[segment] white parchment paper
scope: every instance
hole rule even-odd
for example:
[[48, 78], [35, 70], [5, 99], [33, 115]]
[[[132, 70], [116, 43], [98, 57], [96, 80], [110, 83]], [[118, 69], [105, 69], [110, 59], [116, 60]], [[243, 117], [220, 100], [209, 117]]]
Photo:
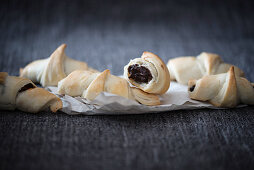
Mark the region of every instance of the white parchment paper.
[[79, 97], [73, 97], [66, 95], [57, 95], [57, 87], [48, 87], [48, 90], [60, 97], [63, 103], [63, 107], [61, 111], [71, 115], [82, 114], [86, 115], [117, 114], [130, 114], [153, 113], [165, 111], [179, 110], [188, 109], [192, 109], [209, 108], [218, 109], [207, 102], [201, 102], [193, 100], [188, 97], [188, 87], [184, 85], [179, 84], [175, 82], [171, 82], [170, 87], [166, 94], [162, 95], [160, 99], [161, 99], [161, 105], [157, 106], [146, 106], [138, 103], [138, 102], [131, 100], [112, 94], [104, 92], [97, 96], [95, 100], [89, 101], [83, 98]]

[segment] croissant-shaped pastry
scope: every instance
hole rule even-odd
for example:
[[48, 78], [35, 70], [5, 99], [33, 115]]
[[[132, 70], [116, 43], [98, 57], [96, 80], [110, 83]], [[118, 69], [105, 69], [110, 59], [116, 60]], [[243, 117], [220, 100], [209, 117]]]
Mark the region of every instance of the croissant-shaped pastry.
[[158, 96], [153, 94], [149, 94], [139, 89], [132, 87], [130, 87], [128, 82], [124, 79], [110, 74], [110, 70], [106, 70], [101, 73], [95, 73], [88, 71], [76, 70], [69, 75], [58, 83], [58, 94], [66, 94], [72, 96], [81, 96], [87, 99], [92, 100], [96, 98], [102, 91], [107, 92], [121, 96], [130, 99], [135, 100], [142, 104], [147, 105], [159, 105], [160, 101]]
[[43, 87], [48, 86], [56, 86], [58, 82], [64, 78], [73, 71], [76, 70], [88, 70], [92, 71], [97, 72], [97, 71], [89, 67], [88, 67], [87, 63], [75, 60], [70, 58], [66, 56], [64, 51], [66, 47], [66, 44], [63, 44], [57, 48], [51, 55], [49, 58], [45, 59], [37, 60], [27, 65], [24, 69], [20, 69], [20, 77], [24, 77], [28, 78], [34, 82], [35, 83], [40, 83]]
[[239, 76], [235, 74], [234, 67], [232, 66], [227, 73], [224, 73], [216, 75], [208, 75], [198, 80], [190, 80], [188, 83], [189, 88], [188, 88], [190, 98], [193, 99], [203, 101], [208, 101], [215, 106], [220, 107], [234, 107], [241, 103], [245, 104], [252, 105], [254, 104], [254, 84], [249, 82], [246, 78], [240, 77]]
[[58, 97], [53, 94], [42, 88], [37, 88], [36, 86], [31, 80], [24, 78], [12, 76], [7, 76], [9, 75], [5, 72], [0, 72], [0, 109], [7, 110], [13, 110], [16, 108], [20, 110], [32, 113], [36, 113], [49, 107], [52, 112], [56, 112], [58, 110], [62, 108], [62, 102]]
[[[171, 80], [175, 80], [180, 83], [183, 84], [187, 84], [190, 79], [199, 79], [206, 75], [213, 75], [222, 73], [226, 73], [232, 65], [230, 64], [224, 63], [219, 55], [210, 53], [202, 52], [199, 56], [195, 57], [180, 57], [172, 59], [169, 60], [167, 64], [168, 69], [170, 73], [170, 76]], [[239, 67], [234, 66], [236, 75], [240, 76], [244, 76], [244, 75], [243, 71], [238, 68]]]
[[159, 94], [164, 94], [168, 89], [170, 85], [170, 77], [169, 72], [165, 64], [160, 57], [150, 52], [144, 52], [141, 57], [130, 61], [124, 68], [124, 77], [133, 85], [139, 88], [148, 93]]

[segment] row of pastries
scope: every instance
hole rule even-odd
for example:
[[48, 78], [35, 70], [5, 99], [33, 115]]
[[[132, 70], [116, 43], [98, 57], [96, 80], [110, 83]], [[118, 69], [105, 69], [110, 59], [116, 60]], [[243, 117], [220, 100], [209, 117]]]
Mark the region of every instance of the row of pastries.
[[140, 58], [136, 58], [130, 61], [124, 68], [124, 78], [112, 75], [108, 69], [101, 72], [88, 66], [85, 62], [75, 60], [65, 55], [66, 44], [63, 44], [54, 51], [49, 58], [34, 61], [25, 67], [20, 69], [20, 77], [9, 76], [6, 72], [0, 72], [0, 108], [9, 110], [16, 108], [25, 111], [35, 113], [49, 108], [53, 113], [62, 108], [62, 101], [55, 95], [42, 88], [38, 88], [34, 83], [39, 83], [42, 87], [51, 86], [58, 86], [58, 93], [64, 95], [69, 95], [74, 97], [81, 96], [89, 100], [93, 100], [102, 92], [109, 92], [138, 102], [145, 105], [151, 106], [160, 104], [159, 96], [167, 92], [170, 87], [170, 81], [176, 81], [179, 83], [188, 85], [188, 92], [191, 99], [209, 102], [215, 106], [220, 107], [234, 107], [241, 103], [250, 105], [254, 105], [254, 84], [249, 82], [244, 76], [243, 71], [237, 67], [222, 61], [221, 57], [215, 54], [207, 53], [202, 53], [196, 57], [181, 57], [170, 59], [166, 65], [160, 57], [150, 52], [144, 52]]

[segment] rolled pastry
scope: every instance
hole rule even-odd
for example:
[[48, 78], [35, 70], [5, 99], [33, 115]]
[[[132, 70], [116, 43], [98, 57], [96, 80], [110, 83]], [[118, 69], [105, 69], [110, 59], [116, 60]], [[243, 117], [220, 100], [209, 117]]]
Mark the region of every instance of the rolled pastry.
[[106, 70], [101, 73], [95, 73], [88, 71], [76, 70], [69, 75], [58, 83], [58, 94], [66, 94], [70, 96], [81, 96], [89, 100], [93, 100], [102, 92], [107, 92], [118, 95], [124, 97], [128, 99], [135, 100], [142, 104], [147, 105], [159, 105], [160, 103], [159, 97], [156, 95], [146, 93], [139, 89], [132, 87], [130, 87], [128, 82], [124, 79], [110, 74], [110, 70]]
[[[202, 52], [199, 56], [195, 57], [180, 57], [172, 59], [169, 60], [167, 64], [168, 69], [170, 73], [171, 79], [171, 80], [175, 80], [180, 83], [183, 84], [187, 84], [190, 79], [199, 79], [206, 75], [213, 75], [222, 73], [226, 73], [232, 65], [230, 64], [224, 63], [219, 55], [210, 53]], [[236, 75], [240, 76], [244, 76], [244, 74], [242, 70], [235, 66], [234, 65]]]
[[249, 82], [246, 78], [240, 77], [239, 76], [235, 74], [234, 67], [232, 66], [227, 73], [224, 73], [216, 75], [208, 75], [198, 80], [190, 80], [188, 83], [188, 89], [190, 98], [193, 99], [203, 101], [207, 101], [214, 105], [214, 106], [221, 107], [234, 107], [241, 103], [249, 105], [253, 105], [254, 103], [254, 84]]
[[52, 112], [56, 112], [58, 110], [62, 108], [62, 102], [58, 97], [42, 88], [37, 88], [35, 84], [30, 80], [26, 78], [17, 77], [13, 76], [8, 76], [8, 73], [4, 72], [0, 72], [0, 109], [5, 110], [13, 110], [16, 108], [23, 111], [32, 113], [36, 113], [42, 110], [48, 109], [49, 107]]
[[144, 52], [141, 57], [130, 61], [124, 68], [124, 77], [133, 85], [139, 88], [148, 93], [157, 94], [164, 94], [168, 89], [170, 85], [170, 75], [168, 70], [165, 64], [160, 57], [150, 52]]
[[45, 59], [37, 60], [27, 65], [24, 69], [20, 68], [20, 77], [25, 77], [31, 80], [35, 83], [40, 83], [43, 87], [48, 86], [56, 86], [58, 82], [64, 78], [73, 71], [76, 70], [88, 70], [96, 72], [98, 71], [93, 69], [89, 67], [88, 67], [87, 63], [79, 61], [72, 59], [67, 56], [66, 56], [64, 51], [66, 47], [66, 44], [63, 44], [60, 46], [53, 52], [49, 58]]

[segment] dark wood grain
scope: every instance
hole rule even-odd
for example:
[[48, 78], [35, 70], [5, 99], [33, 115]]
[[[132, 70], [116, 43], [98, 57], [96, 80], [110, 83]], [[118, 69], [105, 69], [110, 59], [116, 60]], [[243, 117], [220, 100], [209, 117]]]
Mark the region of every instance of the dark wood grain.
[[[70, 57], [88, 62], [90, 66], [102, 71], [107, 68], [111, 70], [113, 74], [122, 74], [124, 65], [131, 59], [140, 56], [144, 50], [151, 51], [161, 56], [165, 62], [170, 58], [185, 55], [197, 55], [203, 51], [211, 52], [220, 54], [225, 61], [236, 65], [243, 69], [248, 79], [254, 81], [253, 69], [254, 63], [254, 44], [253, 1], [189, 1], [185, 0], [169, 1], [93, 1], [10, 1], [1, 2], [0, 9], [0, 61], [0, 71], [6, 71], [12, 75], [18, 75], [19, 69], [35, 59], [48, 57], [58, 45], [64, 43], [68, 45], [66, 53]], [[224, 110], [210, 110], [176, 111], [152, 114], [120, 116], [69, 116], [60, 112], [56, 114], [45, 112], [38, 114], [29, 114], [18, 111], [11, 112], [1, 111], [0, 118], [0, 169], [167, 169], [254, 169], [254, 106], [249, 107]]]

